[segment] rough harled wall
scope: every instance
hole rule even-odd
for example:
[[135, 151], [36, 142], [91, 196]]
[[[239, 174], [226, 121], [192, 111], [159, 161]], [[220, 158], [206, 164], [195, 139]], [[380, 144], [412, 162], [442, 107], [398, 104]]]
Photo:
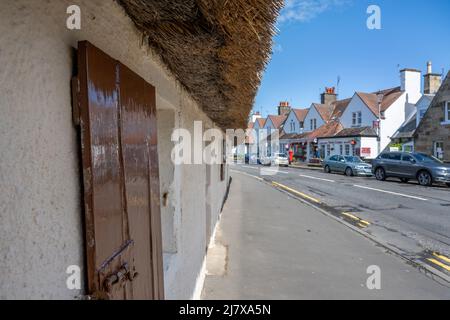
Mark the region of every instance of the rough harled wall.
[[443, 142], [444, 146], [444, 161], [450, 162], [450, 124], [442, 124], [445, 119], [445, 102], [450, 100], [450, 72], [447, 76], [447, 80], [443, 84], [433, 100], [429, 108], [421, 122], [416, 132], [415, 145], [415, 150], [418, 152], [423, 152], [429, 154], [434, 154], [434, 142]]
[[[77, 129], [72, 125], [70, 86], [70, 79], [73, 74], [74, 50], [79, 40], [87, 40], [123, 63], [157, 88], [157, 109], [165, 112], [158, 121], [159, 129], [170, 123], [191, 128], [193, 120], [202, 120], [212, 126], [211, 122], [147, 48], [143, 47], [141, 35], [119, 5], [113, 0], [96, 1], [84, 0], [2, 0], [0, 15], [0, 154], [0, 299], [31, 298], [72, 299], [85, 292], [71, 291], [66, 288], [66, 270], [69, 265], [84, 265], [80, 178]], [[167, 155], [173, 144], [167, 140], [168, 131], [162, 129], [159, 144], [162, 194], [168, 190], [169, 207], [163, 210], [163, 233], [170, 232], [176, 238], [174, 247], [170, 234], [164, 234], [166, 298], [191, 298], [201, 268], [205, 251], [205, 216], [204, 195], [205, 165], [170, 168]], [[66, 28], [67, 7], [74, 4], [79, 5], [82, 11], [82, 30], [72, 32]], [[218, 211], [227, 185], [219, 180], [218, 172], [213, 182], [215, 190], [215, 207]], [[175, 118], [172, 122], [171, 113]]]

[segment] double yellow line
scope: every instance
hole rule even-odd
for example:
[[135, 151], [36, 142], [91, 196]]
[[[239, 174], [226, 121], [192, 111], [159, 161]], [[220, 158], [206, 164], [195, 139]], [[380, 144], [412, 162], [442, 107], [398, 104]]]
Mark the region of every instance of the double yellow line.
[[450, 272], [450, 258], [447, 257], [439, 254], [437, 253], [433, 253], [434, 258], [427, 258], [428, 261]]

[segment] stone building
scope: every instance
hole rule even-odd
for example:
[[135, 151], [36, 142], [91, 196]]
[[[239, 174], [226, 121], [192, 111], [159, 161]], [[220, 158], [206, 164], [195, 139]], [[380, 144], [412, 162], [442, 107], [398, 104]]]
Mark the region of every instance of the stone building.
[[415, 132], [415, 151], [433, 155], [438, 158], [450, 163], [450, 71], [446, 77], [440, 88], [436, 94], [431, 104]]

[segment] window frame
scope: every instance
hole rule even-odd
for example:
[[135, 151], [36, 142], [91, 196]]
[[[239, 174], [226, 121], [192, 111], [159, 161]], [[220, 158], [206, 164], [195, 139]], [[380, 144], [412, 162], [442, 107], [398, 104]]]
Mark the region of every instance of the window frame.
[[351, 149], [350, 144], [345, 144], [344, 150], [345, 156], [350, 156]]
[[444, 110], [444, 120], [443, 124], [450, 124], [450, 101], [446, 101], [445, 103]]

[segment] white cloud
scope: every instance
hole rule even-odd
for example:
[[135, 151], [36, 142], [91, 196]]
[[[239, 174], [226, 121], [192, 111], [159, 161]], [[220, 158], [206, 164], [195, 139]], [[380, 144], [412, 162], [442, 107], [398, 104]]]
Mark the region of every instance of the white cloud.
[[338, 7], [349, 4], [352, 0], [287, 0], [284, 9], [283, 9], [279, 18], [279, 23], [287, 22], [288, 21], [307, 22], [313, 19], [322, 13], [333, 8]]

